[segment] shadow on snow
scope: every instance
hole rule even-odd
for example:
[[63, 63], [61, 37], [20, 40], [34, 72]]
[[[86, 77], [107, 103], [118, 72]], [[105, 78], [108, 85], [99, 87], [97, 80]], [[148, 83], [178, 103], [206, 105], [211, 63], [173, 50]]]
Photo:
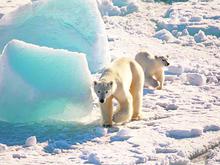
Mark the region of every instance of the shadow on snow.
[[20, 145], [24, 145], [27, 138], [31, 136], [36, 136], [38, 142], [44, 142], [48, 141], [48, 146], [46, 146], [45, 151], [46, 152], [53, 152], [53, 150], [57, 148], [60, 149], [67, 149], [71, 148], [72, 145], [79, 143], [83, 143], [99, 136], [95, 133], [95, 129], [98, 125], [97, 121], [93, 123], [89, 124], [85, 124], [74, 122], [64, 122], [52, 121], [35, 123], [23, 124], [8, 123], [0, 121], [0, 143], [5, 144], [9, 146]]

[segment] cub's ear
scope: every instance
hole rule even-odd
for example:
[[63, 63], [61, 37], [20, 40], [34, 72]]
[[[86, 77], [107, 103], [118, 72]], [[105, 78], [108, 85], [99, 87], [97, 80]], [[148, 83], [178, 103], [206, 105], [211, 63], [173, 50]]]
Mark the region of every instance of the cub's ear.
[[167, 55], [166, 58], [169, 58], [169, 55]]
[[156, 56], [155, 55], [155, 59], [158, 59], [160, 57]]
[[99, 83], [96, 81], [93, 82], [94, 86], [95, 86]]
[[113, 82], [114, 81], [111, 81], [110, 80], [109, 84], [112, 88]]

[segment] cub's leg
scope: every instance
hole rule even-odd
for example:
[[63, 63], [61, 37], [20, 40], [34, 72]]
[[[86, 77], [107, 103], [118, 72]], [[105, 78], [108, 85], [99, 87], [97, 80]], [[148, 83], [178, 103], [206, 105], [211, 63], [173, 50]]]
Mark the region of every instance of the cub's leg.
[[108, 97], [110, 98], [106, 99], [106, 102], [102, 104], [100, 104], [101, 108], [101, 112], [103, 121], [103, 127], [111, 127], [112, 125], [113, 108], [112, 101], [113, 97]]
[[151, 75], [145, 74], [145, 82], [144, 86], [151, 86], [155, 88], [159, 86], [159, 85], [158, 81], [154, 79]]
[[132, 105], [133, 101], [131, 93], [129, 91], [125, 94], [121, 94], [120, 97], [118, 97], [119, 106], [120, 110], [113, 115], [113, 121], [117, 123], [120, 123], [125, 122], [131, 119], [132, 114], [133, 110], [133, 106]]
[[157, 80], [158, 80], [160, 84], [156, 89], [161, 90], [163, 88], [164, 80], [164, 71], [165, 70], [161, 69], [157, 72], [156, 73], [155, 75], [154, 75]]

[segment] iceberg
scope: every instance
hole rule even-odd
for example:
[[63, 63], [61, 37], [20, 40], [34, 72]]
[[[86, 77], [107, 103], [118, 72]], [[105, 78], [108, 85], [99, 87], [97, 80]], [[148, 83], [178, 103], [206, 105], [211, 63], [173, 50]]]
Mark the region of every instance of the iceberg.
[[38, 121], [50, 119], [61, 120], [66, 121], [77, 120], [86, 115], [92, 110], [91, 77], [91, 74], [89, 70], [85, 54], [67, 51], [67, 50], [49, 48], [47, 47], [42, 47], [17, 40], [12, 40], [6, 45], [0, 58], [0, 120], [10, 122], [21, 122]]
[[65, 49], [74, 52], [79, 52], [86, 53], [90, 71], [95, 72], [103, 68], [110, 61], [110, 57], [107, 53], [108, 44], [104, 23], [102, 19], [95, 0], [64, 0], [66, 1], [58, 0], [39, 0], [22, 6], [10, 14], [4, 15], [0, 21], [0, 51], [2, 51], [5, 45], [12, 39], [16, 39], [37, 45], [49, 47], [57, 49]]

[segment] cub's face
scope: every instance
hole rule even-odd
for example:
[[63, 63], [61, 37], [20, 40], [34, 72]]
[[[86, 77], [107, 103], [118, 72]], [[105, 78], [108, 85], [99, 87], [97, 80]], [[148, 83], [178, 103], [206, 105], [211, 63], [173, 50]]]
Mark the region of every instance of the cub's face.
[[94, 81], [94, 90], [99, 99], [100, 104], [101, 103], [104, 103], [109, 96], [111, 96], [112, 92], [113, 81], [112, 83], [112, 81], [108, 82], [101, 82], [103, 81], [97, 82], [99, 81]]
[[160, 57], [156, 56], [155, 57], [155, 58], [159, 63], [161, 66], [169, 66], [170, 65], [168, 61], [168, 58], [167, 58], [163, 56], [158, 56]]

